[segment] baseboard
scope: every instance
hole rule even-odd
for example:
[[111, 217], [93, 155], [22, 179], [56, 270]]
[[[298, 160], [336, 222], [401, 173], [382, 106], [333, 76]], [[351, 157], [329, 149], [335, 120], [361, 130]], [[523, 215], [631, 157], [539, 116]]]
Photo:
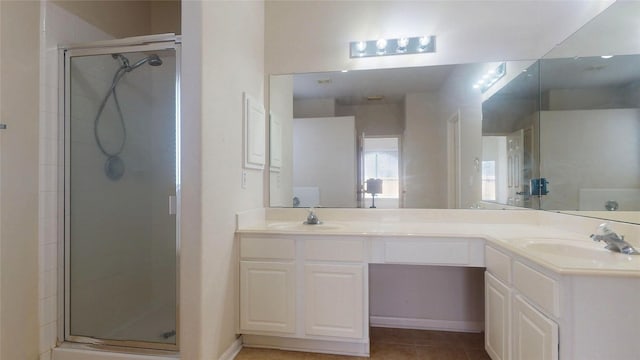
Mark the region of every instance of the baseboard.
[[242, 349], [243, 340], [242, 339], [242, 335], [241, 335], [232, 343], [220, 357], [219, 360], [233, 360], [238, 354]]
[[266, 348], [296, 351], [305, 351], [321, 353], [346, 355], [355, 356], [369, 356], [369, 344], [368, 339], [359, 341], [355, 340], [353, 342], [311, 339], [293, 338], [274, 336], [253, 335], [243, 334], [243, 346], [259, 348]]
[[412, 318], [385, 317], [379, 316], [370, 316], [370, 326], [375, 327], [384, 327], [429, 330], [450, 331], [463, 332], [480, 332], [484, 331], [484, 322], [462, 321], [454, 321]]

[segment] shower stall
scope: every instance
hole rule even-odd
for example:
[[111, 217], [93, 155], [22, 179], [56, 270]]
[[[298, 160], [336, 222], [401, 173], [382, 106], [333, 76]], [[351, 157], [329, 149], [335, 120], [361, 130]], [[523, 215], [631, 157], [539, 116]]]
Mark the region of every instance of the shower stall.
[[62, 51], [64, 66], [64, 179], [63, 183], [64, 244], [61, 249], [64, 259], [62, 300], [64, 317], [60, 330], [67, 342], [177, 351], [179, 346], [178, 336], [179, 316], [178, 296], [180, 188], [179, 43], [165, 40], [129, 45], [120, 41], [106, 41], [93, 46], [70, 47]]

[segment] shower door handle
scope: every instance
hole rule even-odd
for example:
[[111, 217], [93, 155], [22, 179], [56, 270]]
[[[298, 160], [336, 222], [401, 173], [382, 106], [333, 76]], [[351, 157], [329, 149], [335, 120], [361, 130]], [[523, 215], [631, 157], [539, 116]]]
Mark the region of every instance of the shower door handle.
[[168, 209], [169, 215], [176, 215], [177, 211], [177, 199], [175, 195], [169, 195], [168, 200], [168, 205], [169, 205]]

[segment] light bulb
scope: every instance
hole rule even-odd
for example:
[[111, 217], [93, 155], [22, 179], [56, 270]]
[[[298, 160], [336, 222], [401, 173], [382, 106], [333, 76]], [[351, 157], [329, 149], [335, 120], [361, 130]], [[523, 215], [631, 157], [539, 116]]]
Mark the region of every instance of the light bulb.
[[377, 50], [377, 54], [380, 55], [384, 54], [386, 51], [385, 49], [387, 45], [387, 40], [385, 39], [379, 39], [376, 43]]
[[421, 48], [425, 48], [429, 45], [431, 41], [431, 37], [429, 36], [424, 36], [419, 38], [419, 44]]
[[356, 46], [356, 49], [360, 52], [364, 52], [366, 49], [367, 45], [365, 41], [359, 41]]
[[408, 38], [402, 37], [404, 38], [399, 38], [397, 41], [398, 45], [398, 49], [400, 49], [405, 50], [407, 46], [409, 41]]

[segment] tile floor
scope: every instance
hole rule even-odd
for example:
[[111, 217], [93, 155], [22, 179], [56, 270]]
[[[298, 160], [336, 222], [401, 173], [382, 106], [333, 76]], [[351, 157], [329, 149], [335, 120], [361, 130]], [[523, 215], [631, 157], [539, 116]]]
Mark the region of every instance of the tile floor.
[[[370, 359], [381, 360], [491, 360], [484, 348], [483, 333], [463, 333], [421, 330], [382, 328], [370, 328], [371, 349]], [[363, 359], [358, 357], [296, 352], [290, 351], [244, 348], [234, 360], [350, 360]]]

